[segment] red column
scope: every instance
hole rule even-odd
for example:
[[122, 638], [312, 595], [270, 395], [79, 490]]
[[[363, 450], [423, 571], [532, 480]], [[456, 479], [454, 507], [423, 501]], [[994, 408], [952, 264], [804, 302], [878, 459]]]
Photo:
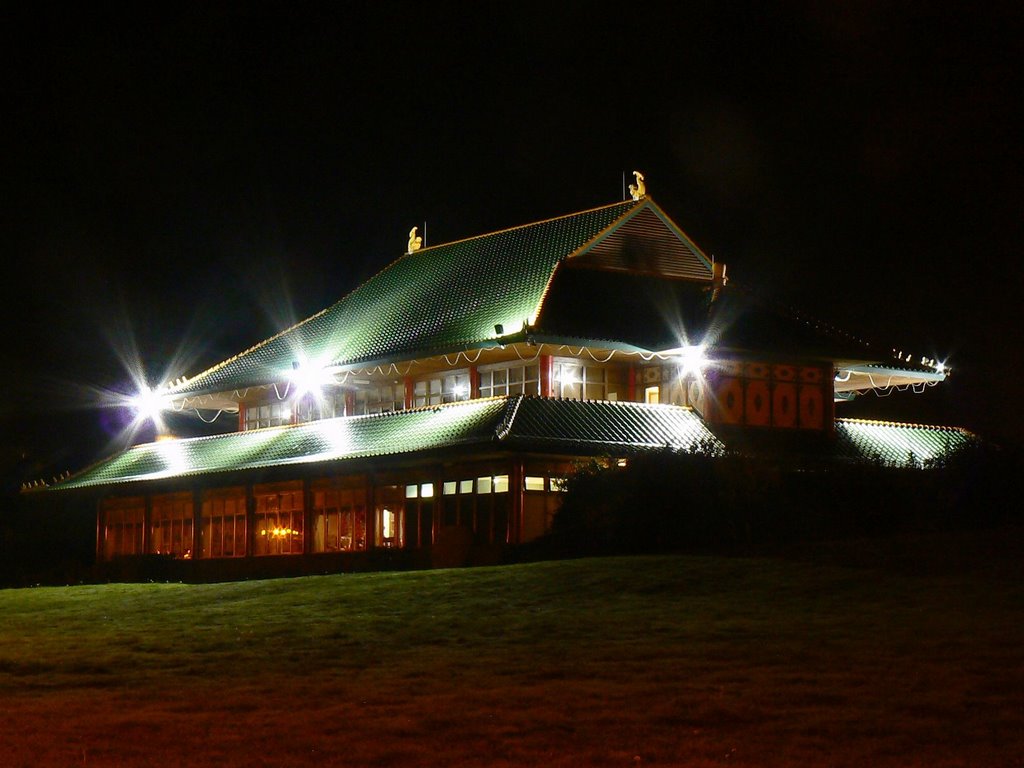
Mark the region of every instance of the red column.
[[630, 364], [628, 371], [627, 394], [627, 400], [630, 402], [636, 402], [637, 398], [636, 395], [636, 365]]
[[310, 554], [312, 551], [313, 527], [313, 498], [312, 483], [309, 478], [304, 478], [303, 484], [303, 554]]
[[241, 432], [245, 430], [246, 407], [244, 403], [239, 403], [238, 420], [238, 429], [237, 431]]
[[540, 383], [540, 393], [541, 397], [553, 397], [553, 392], [552, 382], [553, 376], [553, 359], [551, 355], [539, 355], [539, 361]]
[[405, 408], [409, 409], [413, 408], [414, 402], [414, 394], [415, 394], [413, 377], [407, 376], [404, 379], [405, 401]]
[[376, 518], [377, 514], [376, 489], [376, 477], [369, 473], [366, 475], [367, 489], [366, 537], [366, 551], [376, 548]]
[[101, 497], [96, 504], [96, 561], [99, 562], [104, 559], [104, 539], [105, 517], [103, 510], [103, 500]]
[[151, 544], [152, 508], [152, 496], [148, 494], [144, 498], [144, 517], [143, 524], [144, 528], [143, 533], [142, 554], [150, 554]]
[[192, 560], [201, 557], [201, 548], [202, 544], [201, 537], [202, 511], [202, 505], [203, 497], [200, 489], [197, 487], [193, 489], [193, 530], [191, 554]]
[[477, 366], [470, 366], [469, 370], [470, 390], [470, 399], [474, 400], [480, 397], [479, 377]]

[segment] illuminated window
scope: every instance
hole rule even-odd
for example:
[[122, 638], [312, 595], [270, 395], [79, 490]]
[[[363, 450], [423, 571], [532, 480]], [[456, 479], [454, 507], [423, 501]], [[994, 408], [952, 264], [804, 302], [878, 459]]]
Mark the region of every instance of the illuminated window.
[[176, 558], [190, 558], [192, 554], [193, 534], [193, 501], [191, 493], [184, 493], [153, 497], [152, 501], [149, 552], [153, 554], [170, 555]]
[[524, 479], [524, 488], [528, 491], [545, 491], [545, 481], [544, 477], [534, 476], [526, 476]]
[[551, 477], [549, 480], [551, 492], [563, 492], [567, 491], [567, 479], [563, 477]]
[[588, 365], [582, 365], [574, 361], [559, 361], [554, 364], [553, 396], [568, 399], [603, 400], [607, 398], [607, 372], [604, 368]]
[[313, 552], [361, 551], [366, 549], [366, 496], [364, 488], [344, 489], [328, 488], [314, 491], [312, 506], [313, 532]]
[[471, 480], [464, 480], [460, 481], [459, 492], [464, 494], [469, 493], [473, 493], [474, 481], [470, 479]]
[[471, 393], [469, 371], [455, 371], [439, 377], [419, 380], [414, 383], [414, 406], [434, 405], [469, 400]]
[[203, 498], [201, 524], [201, 553], [203, 558], [240, 557], [246, 555], [246, 499], [244, 489], [232, 489], [209, 494]]
[[457, 489], [458, 485], [456, 481], [445, 481], [443, 484], [443, 495], [453, 495], [457, 493]]
[[508, 475], [498, 475], [493, 478], [493, 485], [494, 493], [507, 493], [509, 489], [509, 479]]
[[272, 490], [254, 489], [255, 507], [255, 555], [301, 554], [303, 550], [304, 528], [304, 515], [303, 492], [300, 486], [292, 489]]
[[533, 395], [539, 395], [539, 365], [518, 365], [481, 368], [479, 375], [480, 379], [480, 397], [503, 396], [520, 394]]
[[386, 548], [401, 548], [405, 546], [404, 514], [406, 506], [405, 485], [388, 485], [386, 486], [377, 486], [374, 493], [376, 502], [376, 529], [375, 546]]
[[245, 410], [245, 429], [250, 430], [259, 428], [280, 426], [292, 423], [292, 413], [291, 404], [287, 401], [275, 401], [260, 402], [247, 406]]
[[660, 386], [649, 386], [645, 388], [645, 402], [648, 404], [658, 404], [660, 401]]
[[116, 499], [105, 502], [104, 509], [103, 555], [105, 559], [126, 555], [139, 555], [143, 553], [145, 509], [145, 500], [140, 497], [131, 499]]
[[356, 390], [355, 394], [354, 413], [358, 415], [375, 414], [403, 410], [405, 406], [405, 392], [404, 385], [400, 382], [392, 382], [392, 383], [361, 388]]
[[492, 492], [492, 478], [488, 476], [486, 477], [481, 477], [477, 478], [477, 494], [488, 494]]
[[345, 398], [343, 390], [332, 389], [322, 392], [320, 398], [308, 394], [294, 403], [294, 418], [297, 423], [304, 423], [324, 419], [339, 417], [345, 415]]

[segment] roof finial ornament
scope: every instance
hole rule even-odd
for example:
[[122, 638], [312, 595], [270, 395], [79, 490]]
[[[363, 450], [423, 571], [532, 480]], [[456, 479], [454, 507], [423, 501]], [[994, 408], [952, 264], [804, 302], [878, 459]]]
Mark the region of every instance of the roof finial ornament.
[[420, 249], [422, 245], [422, 237], [418, 236], [417, 233], [418, 227], [414, 226], [409, 233], [407, 252], [410, 254]]
[[644, 181], [644, 175], [639, 171], [634, 170], [633, 174], [637, 183], [634, 185], [629, 185], [629, 191], [634, 201], [638, 201], [646, 196], [646, 187]]

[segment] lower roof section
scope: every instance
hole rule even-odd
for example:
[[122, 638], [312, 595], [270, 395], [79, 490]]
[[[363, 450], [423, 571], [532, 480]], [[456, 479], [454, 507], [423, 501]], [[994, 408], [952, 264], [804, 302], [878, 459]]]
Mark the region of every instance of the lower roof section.
[[370, 457], [411, 454], [473, 446], [522, 450], [534, 449], [584, 455], [599, 453], [625, 454], [662, 446], [680, 450], [722, 450], [723, 446], [691, 409], [676, 406], [544, 399], [520, 396], [486, 399], [367, 416], [347, 417], [207, 437], [161, 441], [135, 446], [54, 485], [50, 489], [76, 489], [109, 486], [302, 464], [329, 464]]
[[[351, 460], [468, 448], [581, 455], [625, 455], [662, 448], [711, 455], [724, 454], [725, 446], [694, 411], [686, 407], [619, 402], [561, 400], [519, 396], [485, 399], [368, 416], [348, 417], [199, 438], [167, 440], [135, 446], [47, 488], [54, 490], [99, 488], [295, 465], [341, 465]], [[892, 466], [920, 465], [961, 450], [977, 439], [960, 429], [849, 420], [836, 421], [836, 457], [871, 461]]]
[[836, 423], [836, 453], [841, 457], [898, 467], [929, 466], [978, 444], [978, 437], [964, 429], [855, 419], [838, 419]]

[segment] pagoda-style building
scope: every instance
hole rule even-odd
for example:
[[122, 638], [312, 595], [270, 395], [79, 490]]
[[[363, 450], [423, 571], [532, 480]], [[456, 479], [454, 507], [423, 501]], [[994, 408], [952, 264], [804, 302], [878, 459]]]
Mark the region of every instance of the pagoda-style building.
[[455, 530], [481, 548], [530, 542], [548, 530], [574, 465], [582, 456], [620, 462], [639, 452], [664, 449], [714, 455], [737, 450], [905, 466], [954, 453], [974, 439], [961, 429], [837, 419], [842, 402], [871, 389], [932, 386], [947, 376], [941, 365], [880, 354], [857, 339], [772, 308], [728, 281], [725, 266], [709, 258], [639, 186], [632, 199], [445, 244], [424, 246], [413, 229], [402, 256], [332, 306], [206, 370], [167, 384], [151, 394], [168, 410], [237, 420], [237, 431], [204, 437], [159, 440], [134, 447], [46, 487], [46, 493], [78, 494], [96, 502], [96, 557], [99, 565], [142, 557], [175, 559], [198, 573], [229, 575], [340, 570], [427, 553]]

